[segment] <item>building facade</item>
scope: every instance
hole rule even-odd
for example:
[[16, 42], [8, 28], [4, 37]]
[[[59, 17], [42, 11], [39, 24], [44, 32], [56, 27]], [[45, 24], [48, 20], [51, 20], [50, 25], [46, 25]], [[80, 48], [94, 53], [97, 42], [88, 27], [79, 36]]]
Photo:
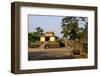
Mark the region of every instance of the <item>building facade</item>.
[[52, 42], [57, 40], [56, 36], [55, 36], [54, 32], [46, 32], [45, 34], [40, 36], [40, 41], [43, 42], [48, 41], [52, 41]]

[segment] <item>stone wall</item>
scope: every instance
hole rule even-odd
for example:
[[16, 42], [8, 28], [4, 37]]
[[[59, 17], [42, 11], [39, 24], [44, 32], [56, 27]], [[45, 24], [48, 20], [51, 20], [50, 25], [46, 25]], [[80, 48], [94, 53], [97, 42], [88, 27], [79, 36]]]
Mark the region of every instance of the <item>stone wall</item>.
[[78, 40], [73, 41], [75, 40], [68, 40], [66, 41], [65, 42], [65, 46], [67, 49], [71, 49], [74, 54], [79, 54], [79, 55], [84, 51], [83, 44], [84, 43], [82, 43]]

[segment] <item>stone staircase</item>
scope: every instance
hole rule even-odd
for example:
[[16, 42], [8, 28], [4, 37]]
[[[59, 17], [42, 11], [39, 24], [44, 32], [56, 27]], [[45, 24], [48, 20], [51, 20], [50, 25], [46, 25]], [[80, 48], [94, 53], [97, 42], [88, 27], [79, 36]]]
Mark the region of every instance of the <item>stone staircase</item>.
[[41, 45], [39, 48], [41, 49], [44, 49], [45, 47], [48, 43], [48, 41], [46, 41], [42, 44]]

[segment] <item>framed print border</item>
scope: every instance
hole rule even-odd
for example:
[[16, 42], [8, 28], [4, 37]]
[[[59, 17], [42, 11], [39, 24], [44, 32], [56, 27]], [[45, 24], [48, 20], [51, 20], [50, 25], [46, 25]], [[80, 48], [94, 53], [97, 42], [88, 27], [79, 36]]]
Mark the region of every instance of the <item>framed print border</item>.
[[[98, 34], [97, 27], [98, 29], [97, 24], [97, 7], [89, 6], [85, 6], [69, 5], [54, 4], [40, 3], [35, 3], [19, 2], [15, 2], [11, 3], [11, 72], [16, 74], [29, 73], [33, 73], [48, 72], [52, 72], [61, 71], [65, 71], [80, 70], [95, 69], [97, 69], [97, 32]], [[94, 40], [94, 51], [95, 49], [94, 56], [94, 65], [92, 66], [93, 65], [87, 66], [69, 67], [55, 68], [39, 69], [33, 69], [21, 70], [20, 67], [20, 31], [21, 33], [20, 28], [20, 9], [22, 6], [33, 7], [49, 8], [55, 8], [60, 9], [58, 8], [63, 9], [72, 9], [87, 10], [93, 10], [95, 14], [94, 15], [94, 23], [95, 21], [94, 26], [95, 26], [94, 29], [94, 35], [95, 33], [94, 37], [95, 35]]]

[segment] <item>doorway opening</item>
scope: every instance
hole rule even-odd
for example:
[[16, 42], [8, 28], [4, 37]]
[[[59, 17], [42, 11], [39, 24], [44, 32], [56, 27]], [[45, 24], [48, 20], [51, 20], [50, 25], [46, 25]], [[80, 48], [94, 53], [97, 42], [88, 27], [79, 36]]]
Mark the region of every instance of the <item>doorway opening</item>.
[[46, 37], [46, 41], [49, 41], [49, 37]]

